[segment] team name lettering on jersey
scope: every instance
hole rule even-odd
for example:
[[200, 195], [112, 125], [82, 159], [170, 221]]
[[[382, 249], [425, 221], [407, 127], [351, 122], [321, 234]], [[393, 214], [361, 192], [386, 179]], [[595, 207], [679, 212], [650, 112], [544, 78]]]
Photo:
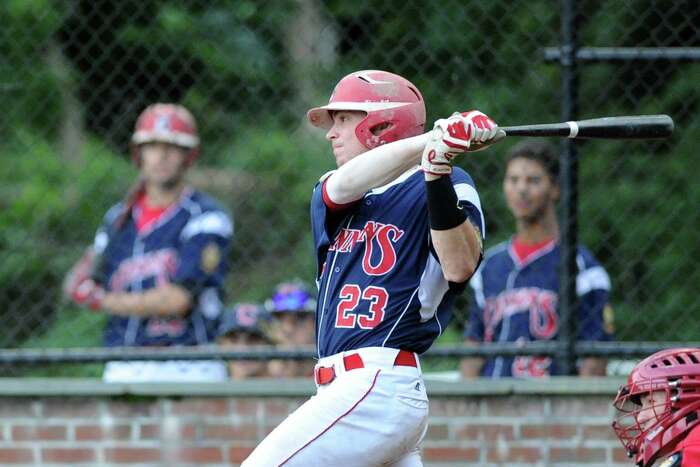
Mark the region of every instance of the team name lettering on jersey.
[[116, 291], [126, 290], [130, 284], [150, 278], [155, 278], [156, 284], [161, 285], [169, 282], [169, 278], [173, 276], [177, 268], [177, 252], [172, 249], [161, 249], [146, 253], [141, 256], [126, 259], [122, 261], [112, 277], [110, 283], [111, 290]]
[[533, 377], [537, 378], [546, 376], [550, 374], [550, 369], [552, 361], [551, 357], [541, 356], [519, 356], [514, 358], [511, 370], [512, 375], [515, 377]]
[[[329, 250], [344, 253], [351, 252], [359, 242], [363, 242], [365, 247], [362, 265], [364, 273], [373, 276], [381, 276], [392, 270], [396, 263], [396, 253], [394, 245], [403, 235], [404, 231], [392, 224], [385, 224], [368, 220], [362, 229], [351, 229], [343, 228], [337, 235]], [[372, 258], [377, 251], [379, 259], [373, 265]]]
[[507, 290], [492, 298], [486, 300], [484, 309], [485, 341], [493, 341], [495, 330], [499, 323], [506, 317], [525, 312], [529, 313], [529, 326], [531, 334], [538, 339], [551, 339], [558, 330], [558, 316], [556, 312], [557, 294], [552, 291], [534, 287]]

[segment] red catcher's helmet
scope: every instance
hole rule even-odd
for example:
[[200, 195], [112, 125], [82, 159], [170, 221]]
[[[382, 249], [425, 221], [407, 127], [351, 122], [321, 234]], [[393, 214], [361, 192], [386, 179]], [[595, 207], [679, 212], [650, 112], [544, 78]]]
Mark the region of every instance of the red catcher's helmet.
[[[634, 457], [637, 465], [643, 467], [651, 466], [655, 460], [671, 453], [693, 427], [700, 423], [700, 348], [680, 348], [661, 351], [654, 354], [637, 364], [629, 375], [627, 384], [620, 388], [613, 404], [617, 412], [612, 425], [614, 430], [630, 457]], [[650, 399], [654, 401], [643, 408], [644, 401]]]
[[174, 104], [157, 103], [149, 106], [139, 115], [131, 140], [132, 156], [133, 161], [138, 165], [139, 159], [138, 146], [146, 143], [155, 142], [167, 143], [179, 146], [189, 150], [187, 164], [191, 164], [199, 156], [199, 139], [195, 120], [191, 113], [183, 106]]
[[327, 105], [310, 109], [307, 113], [307, 118], [312, 125], [328, 130], [333, 122], [329, 111], [336, 110], [363, 111], [368, 115], [357, 126], [355, 131], [358, 139], [366, 148], [371, 149], [383, 144], [421, 134], [424, 130], [426, 111], [422, 95], [413, 84], [401, 76], [384, 71], [374, 70], [363, 70], [349, 74], [339, 81], [334, 90]]

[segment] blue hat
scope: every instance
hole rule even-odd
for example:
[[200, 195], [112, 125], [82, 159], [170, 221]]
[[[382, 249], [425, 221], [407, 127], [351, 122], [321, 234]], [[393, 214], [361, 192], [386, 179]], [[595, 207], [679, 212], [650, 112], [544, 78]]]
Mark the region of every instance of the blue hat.
[[289, 312], [293, 313], [306, 312], [314, 312], [316, 308], [316, 300], [301, 282], [283, 282], [278, 285], [273, 296], [265, 302], [266, 309], [271, 312]]
[[250, 303], [239, 303], [223, 311], [222, 318], [216, 335], [220, 337], [235, 332], [242, 332], [258, 336], [270, 340], [265, 329], [265, 323], [270, 320], [270, 315], [264, 307], [258, 304]]

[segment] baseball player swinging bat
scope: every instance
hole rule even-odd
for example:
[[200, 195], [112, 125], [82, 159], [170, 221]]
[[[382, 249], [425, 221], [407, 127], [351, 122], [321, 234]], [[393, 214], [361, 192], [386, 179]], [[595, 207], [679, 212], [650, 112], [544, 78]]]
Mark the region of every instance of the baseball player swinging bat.
[[661, 139], [669, 137], [672, 133], [674, 128], [674, 123], [669, 115], [643, 115], [641, 116], [624, 116], [600, 118], [549, 124], [541, 124], [505, 127], [499, 127], [505, 132], [506, 136], [557, 136], [580, 139], [596, 138], [601, 139]]

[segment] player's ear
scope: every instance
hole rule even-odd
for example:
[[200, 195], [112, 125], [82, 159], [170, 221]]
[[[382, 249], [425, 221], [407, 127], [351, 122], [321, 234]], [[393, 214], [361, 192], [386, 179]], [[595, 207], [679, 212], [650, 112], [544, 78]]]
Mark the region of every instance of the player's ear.
[[560, 186], [558, 181], [559, 180], [550, 178], [552, 184], [551, 193], [552, 198], [555, 203], [559, 201], [560, 197]]

